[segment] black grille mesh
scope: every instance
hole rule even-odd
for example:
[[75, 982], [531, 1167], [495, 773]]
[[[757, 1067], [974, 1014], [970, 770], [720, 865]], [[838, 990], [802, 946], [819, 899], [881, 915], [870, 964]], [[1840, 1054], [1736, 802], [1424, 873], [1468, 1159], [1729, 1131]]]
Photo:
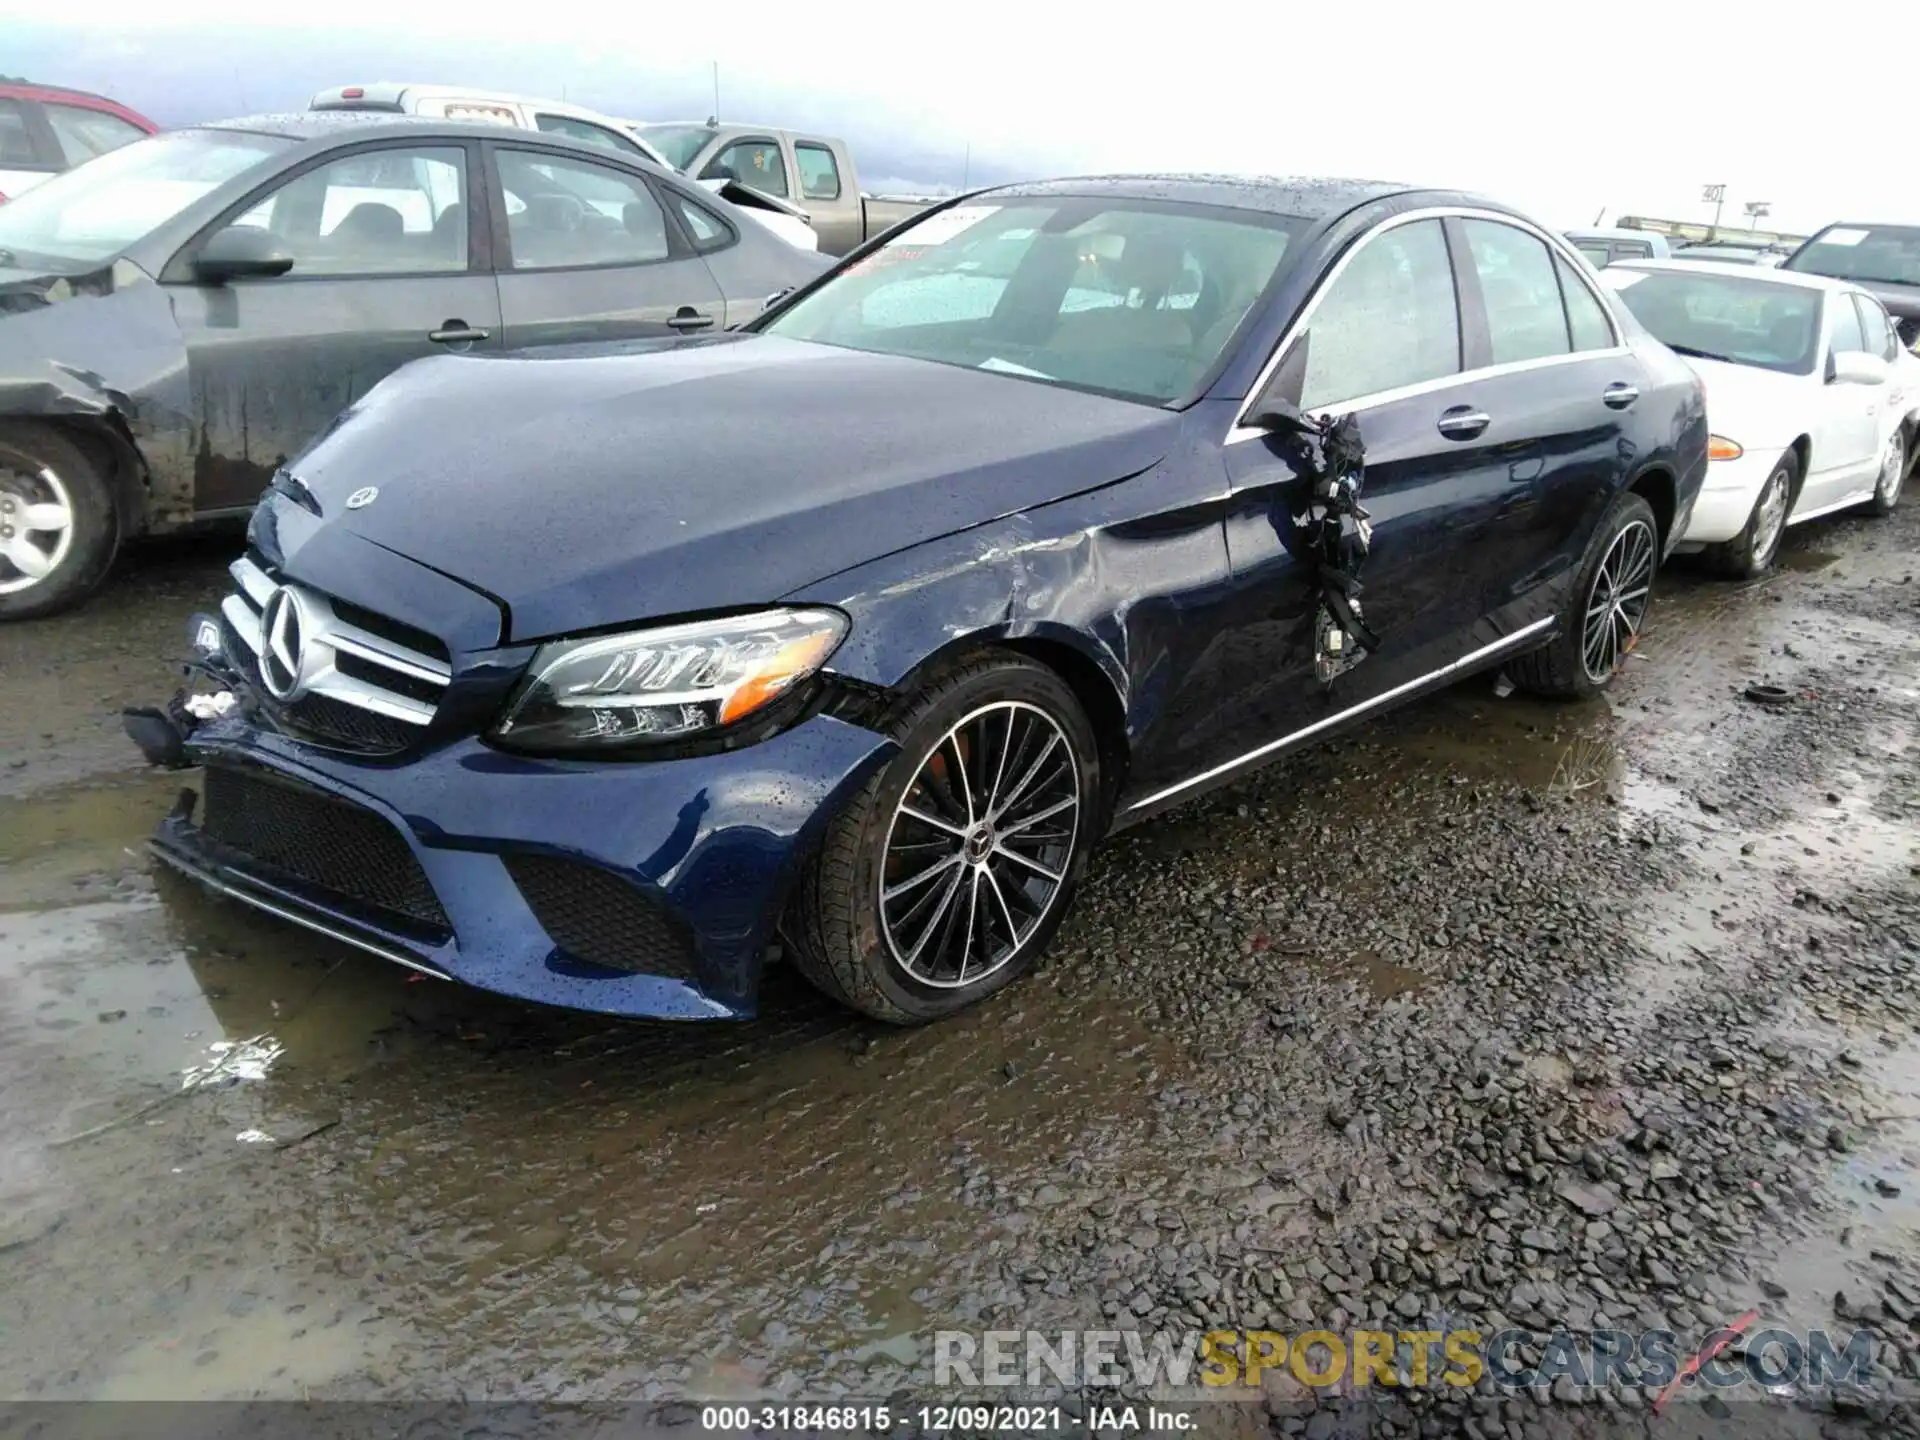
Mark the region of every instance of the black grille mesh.
[[660, 907], [636, 887], [600, 867], [551, 856], [520, 853], [503, 857], [506, 867], [534, 915], [556, 945], [577, 960], [611, 969], [685, 979], [692, 976], [692, 952], [688, 939]]
[[267, 701], [276, 717], [291, 731], [368, 754], [395, 754], [407, 748], [425, 734], [424, 727], [388, 717], [319, 694], [309, 694], [283, 706]]
[[406, 841], [380, 815], [291, 782], [214, 765], [205, 771], [202, 828], [210, 838], [245, 855], [263, 867], [408, 923], [446, 935], [452, 926]]

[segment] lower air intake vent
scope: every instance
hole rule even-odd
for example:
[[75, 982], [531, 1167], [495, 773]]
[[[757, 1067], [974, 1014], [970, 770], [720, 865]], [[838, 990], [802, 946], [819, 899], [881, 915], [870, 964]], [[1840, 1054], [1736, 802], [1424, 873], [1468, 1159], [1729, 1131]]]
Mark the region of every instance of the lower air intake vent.
[[237, 851], [267, 871], [279, 873], [368, 910], [397, 919], [407, 930], [425, 928], [443, 937], [451, 932], [450, 922], [405, 839], [381, 816], [298, 783], [213, 765], [205, 771], [202, 828], [208, 837]]
[[505, 866], [538, 921], [557, 946], [578, 961], [610, 969], [684, 979], [692, 976], [692, 943], [673, 919], [637, 887], [597, 866], [551, 856], [521, 853], [504, 857]]

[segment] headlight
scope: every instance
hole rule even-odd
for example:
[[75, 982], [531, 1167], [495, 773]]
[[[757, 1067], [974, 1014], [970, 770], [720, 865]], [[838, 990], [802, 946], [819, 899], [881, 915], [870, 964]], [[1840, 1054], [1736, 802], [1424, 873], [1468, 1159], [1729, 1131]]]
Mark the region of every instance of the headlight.
[[1725, 437], [1715, 434], [1709, 437], [1708, 455], [1710, 460], [1730, 460], [1740, 458], [1743, 454], [1743, 448], [1737, 443]]
[[497, 738], [528, 748], [589, 749], [689, 738], [734, 724], [767, 706], [818, 670], [846, 635], [847, 617], [827, 609], [781, 610], [545, 644], [536, 652], [527, 676], [491, 733]]

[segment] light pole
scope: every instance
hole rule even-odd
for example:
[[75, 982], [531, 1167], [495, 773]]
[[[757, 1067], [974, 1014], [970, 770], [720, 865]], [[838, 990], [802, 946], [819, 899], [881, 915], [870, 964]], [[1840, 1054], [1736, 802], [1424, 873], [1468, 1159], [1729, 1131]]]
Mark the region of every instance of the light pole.
[[1743, 208], [1748, 218], [1748, 228], [1750, 232], [1755, 229], [1756, 220], [1770, 213], [1770, 202], [1760, 201], [1746, 203]]
[[1724, 201], [1727, 186], [1723, 184], [1708, 184], [1703, 187], [1703, 200], [1715, 206], [1713, 227], [1717, 230], [1720, 221], [1721, 207]]

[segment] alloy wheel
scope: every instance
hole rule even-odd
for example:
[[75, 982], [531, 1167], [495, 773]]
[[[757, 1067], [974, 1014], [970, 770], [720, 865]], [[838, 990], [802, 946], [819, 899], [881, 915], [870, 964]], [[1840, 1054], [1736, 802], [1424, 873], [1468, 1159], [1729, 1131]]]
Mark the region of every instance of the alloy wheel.
[[1882, 504], [1890, 507], [1898, 498], [1905, 477], [1906, 455], [1903, 436], [1897, 429], [1889, 440], [1883, 461], [1875, 494]]
[[1648, 609], [1657, 544], [1650, 526], [1637, 518], [1623, 527], [1613, 539], [1595, 575], [1587, 603], [1582, 640], [1582, 660], [1588, 678], [1597, 685], [1606, 681], [1632, 649]]
[[71, 496], [55, 470], [45, 467], [33, 471], [21, 466], [0, 464], [0, 595], [23, 592], [53, 573], [66, 559], [74, 539], [74, 512]]
[[1769, 561], [1783, 531], [1788, 509], [1788, 479], [1784, 470], [1776, 470], [1767, 483], [1758, 507], [1757, 520], [1750, 550], [1754, 569], [1759, 570]]
[[924, 755], [889, 824], [879, 882], [881, 929], [894, 958], [913, 980], [933, 988], [956, 988], [977, 983], [1009, 964], [1061, 899], [1078, 832], [1081, 807], [1081, 766], [1064, 727], [1043, 709], [1024, 701], [999, 701], [974, 710], [951, 727]]

